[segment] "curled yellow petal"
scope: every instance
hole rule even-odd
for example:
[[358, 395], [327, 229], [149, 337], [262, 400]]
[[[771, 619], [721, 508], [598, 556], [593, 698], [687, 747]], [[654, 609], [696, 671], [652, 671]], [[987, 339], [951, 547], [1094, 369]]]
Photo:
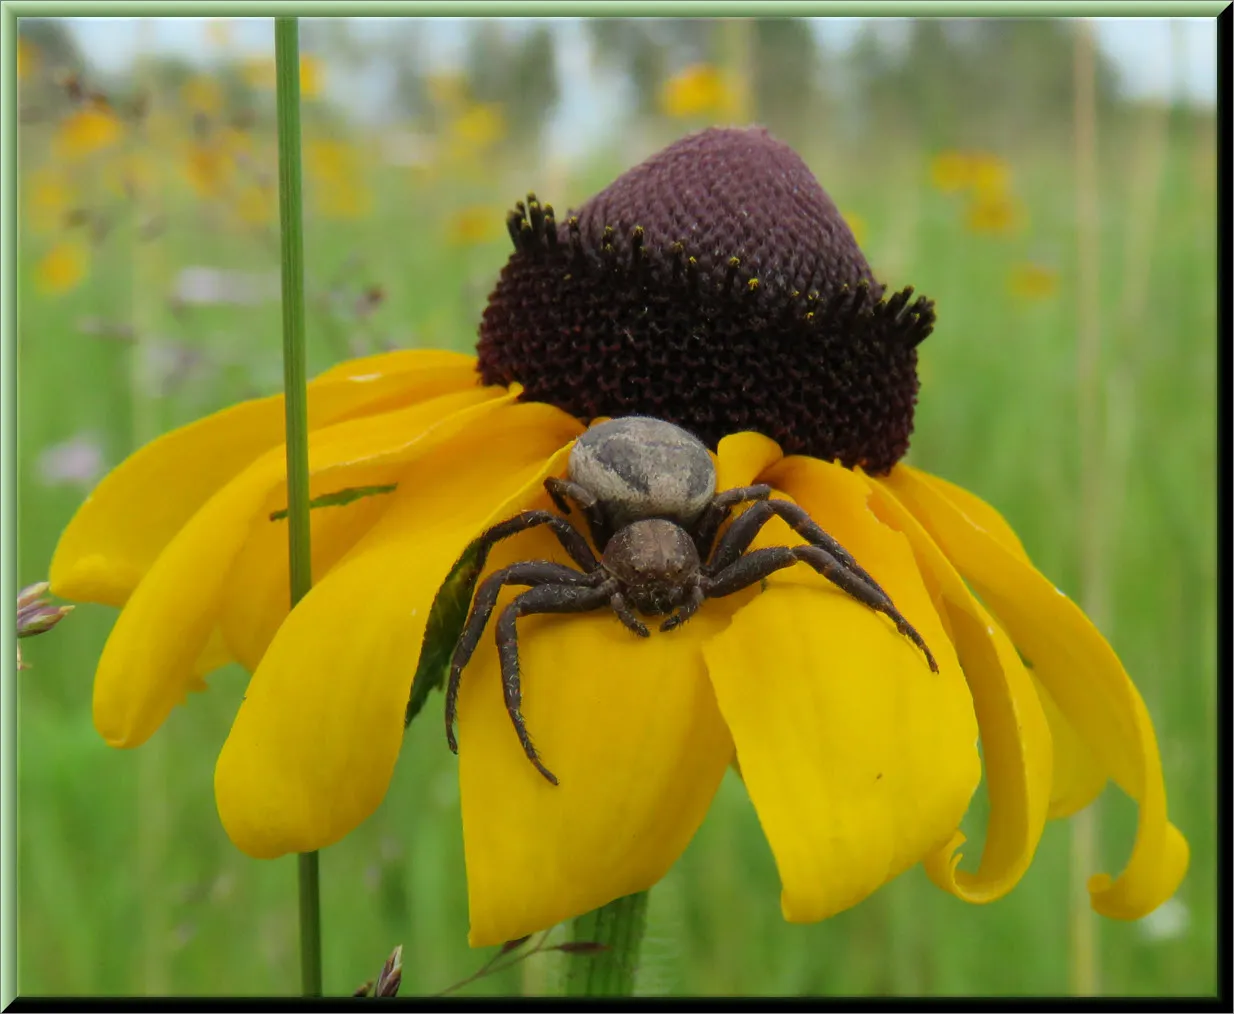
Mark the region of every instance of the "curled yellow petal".
[[1037, 677], [1033, 676], [1033, 682], [1047, 720], [1053, 745], [1054, 773], [1048, 816], [1051, 820], [1070, 816], [1087, 807], [1101, 794], [1108, 782], [1108, 776], [1089, 747], [1061, 711], [1046, 688]]
[[1140, 806], [1137, 834], [1130, 860], [1116, 879], [1100, 873], [1088, 881], [1094, 910], [1111, 918], [1136, 919], [1148, 913], [1174, 894], [1188, 866], [1189, 853], [1185, 839], [1167, 818], [1165, 789], [1155, 734], [1145, 704], [1112, 649], [1080, 609], [1028, 563], [1009, 550], [913, 468], [897, 466], [885, 481], [898, 499], [914, 514], [998, 619], [1069, 722], [1111, 778]]
[[[194, 666], [218, 620], [227, 577], [254, 524], [270, 524], [263, 511], [274, 491], [285, 485], [286, 463], [283, 447], [267, 452], [213, 496], [169, 542], [125, 605], [104, 648], [94, 683], [94, 718], [97, 730], [114, 746], [129, 747], [143, 743], [184, 695], [194, 676]], [[494, 388], [475, 389], [397, 412], [353, 420], [320, 430], [309, 437], [309, 472], [345, 476], [348, 466], [410, 460], [467, 426], [474, 419], [514, 397]]]
[[964, 836], [960, 834], [926, 861], [926, 870], [937, 886], [969, 902], [986, 903], [1006, 895], [1019, 881], [1031, 863], [1046, 822], [1051, 797], [1053, 758], [1051, 730], [1032, 680], [1008, 636], [969, 591], [957, 572], [921, 525], [882, 482], [871, 480], [871, 506], [877, 516], [906, 535], [927, 583], [936, 587], [936, 599], [949, 617], [953, 640], [973, 699], [980, 733], [990, 808], [984, 848], [977, 871], [958, 870]]
[[[55, 594], [69, 599], [121, 606], [173, 537], [213, 494], [269, 449], [283, 444], [285, 423], [283, 398], [278, 396], [241, 403], [163, 435], [132, 454], [105, 477], [78, 510], [60, 538], [50, 566], [50, 580]], [[341, 365], [310, 385], [308, 403], [310, 429], [476, 387], [471, 359], [434, 353], [394, 353]]]
[[383, 798], [402, 742], [404, 716], [427, 616], [438, 587], [465, 546], [489, 523], [513, 513], [541, 493], [542, 478], [565, 463], [562, 449], [582, 429], [575, 420], [546, 404], [508, 404], [505, 399], [483, 418], [475, 416], [416, 460], [418, 482], [402, 484], [378, 524], [314, 587], [280, 627], [256, 671], [216, 766], [215, 787], [220, 816], [231, 839], [245, 852], [259, 859], [320, 848], [338, 840], [370, 815]]
[[[931, 672], [921, 652], [883, 617], [816, 576], [772, 577], [767, 590], [739, 609], [729, 627], [703, 650], [719, 706], [734, 739], [742, 774], [774, 854], [783, 884], [782, 907], [786, 919], [797, 922], [818, 920], [848, 908], [924, 857], [954, 834], [980, 778], [976, 722], [967, 686], [904, 536], [879, 522], [866, 505], [868, 491], [862, 478], [834, 465], [803, 458], [784, 458], [761, 477], [779, 488], [788, 489], [887, 591], [906, 618], [917, 628], [938, 660], [940, 673]], [[785, 531], [784, 542], [800, 542]]]

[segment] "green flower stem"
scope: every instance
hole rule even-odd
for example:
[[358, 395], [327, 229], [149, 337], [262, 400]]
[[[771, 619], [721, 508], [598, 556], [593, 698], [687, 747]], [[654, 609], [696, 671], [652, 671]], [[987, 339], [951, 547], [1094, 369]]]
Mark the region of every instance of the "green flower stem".
[[646, 920], [648, 892], [639, 892], [616, 900], [573, 921], [573, 941], [578, 942], [591, 942], [604, 945], [605, 949], [592, 955], [576, 954], [569, 957], [565, 990], [567, 996], [632, 996]]
[[[306, 595], [311, 585], [311, 551], [309, 517], [309, 493], [302, 201], [298, 19], [294, 17], [276, 17], [275, 37], [279, 171], [284, 380], [285, 388], [290, 590], [292, 608]], [[300, 943], [302, 993], [307, 996], [322, 996], [320, 905], [318, 855], [313, 852], [298, 856]]]

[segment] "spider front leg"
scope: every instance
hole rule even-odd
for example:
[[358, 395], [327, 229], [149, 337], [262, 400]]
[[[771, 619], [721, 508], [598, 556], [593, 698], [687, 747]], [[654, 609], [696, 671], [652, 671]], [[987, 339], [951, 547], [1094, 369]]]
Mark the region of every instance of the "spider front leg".
[[544, 481], [544, 486], [555, 506], [565, 515], [571, 512], [569, 500], [576, 503], [585, 517], [594, 542], [601, 552], [611, 536], [609, 526], [597, 497], [590, 491], [576, 482], [550, 477]]
[[503, 611], [498, 621], [496, 638], [498, 647], [506, 707], [526, 756], [537, 770], [554, 786], [559, 780], [541, 762], [528, 733], [521, 711], [521, 688], [516, 623], [519, 617], [533, 614], [585, 612], [608, 605], [615, 583], [607, 581], [597, 586], [584, 587], [555, 584], [544, 584], [519, 594]]
[[666, 619], [660, 626], [660, 632], [667, 632], [683, 624], [692, 617], [705, 600], [706, 596], [703, 589], [701, 574], [686, 588], [687, 599], [677, 612]]
[[900, 633], [908, 638], [923, 652], [932, 671], [939, 672], [937, 663], [921, 636], [893, 605], [885, 593], [867, 583], [819, 546], [776, 546], [755, 550], [742, 556], [719, 572], [702, 578], [703, 589], [708, 597], [721, 597], [732, 594], [800, 561], [805, 563], [852, 597], [890, 618]]
[[744, 502], [766, 500], [773, 491], [769, 485], [759, 484], [746, 487], [736, 487], [717, 494], [708, 505], [695, 527], [694, 537], [700, 560], [705, 561], [709, 558], [716, 535], [734, 507]]
[[780, 517], [799, 535], [811, 544], [823, 550], [840, 565], [878, 592], [890, 603], [889, 597], [874, 578], [859, 565], [845, 548], [815, 522], [803, 508], [786, 500], [777, 499], [756, 503], [733, 523], [720, 541], [708, 566], [713, 573], [717, 573], [737, 560], [747, 549], [764, 526], [774, 517]]
[[522, 512], [507, 520], [492, 526], [481, 535], [477, 565], [482, 569], [493, 545], [502, 540], [532, 528], [544, 525], [548, 526], [574, 562], [584, 571], [590, 573], [599, 566], [590, 547], [580, 532], [566, 520], [548, 511], [540, 510], [531, 510]]
[[603, 579], [603, 571], [584, 575], [563, 565], [545, 561], [529, 561], [514, 564], [490, 575], [480, 586], [476, 594], [471, 613], [457, 644], [452, 658], [445, 703], [445, 718], [447, 741], [452, 752], [458, 753], [458, 746], [454, 731], [457, 703], [462, 671], [471, 659], [494, 608], [501, 590], [505, 585], [566, 585], [580, 587], [593, 587], [598, 579]]

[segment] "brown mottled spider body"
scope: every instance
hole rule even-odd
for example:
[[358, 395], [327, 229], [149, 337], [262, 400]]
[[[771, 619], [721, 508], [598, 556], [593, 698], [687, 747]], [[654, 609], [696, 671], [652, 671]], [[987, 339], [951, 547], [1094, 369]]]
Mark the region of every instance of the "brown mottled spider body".
[[[758, 485], [715, 493], [715, 469], [704, 445], [674, 424], [642, 417], [626, 417], [594, 426], [578, 439], [569, 459], [569, 479], [548, 479], [545, 486], [558, 509], [569, 514], [571, 501], [581, 509], [601, 556], [598, 561], [584, 536], [565, 518], [547, 511], [526, 511], [489, 529], [480, 538], [480, 566], [495, 543], [527, 529], [547, 525], [580, 570], [545, 560], [516, 563], [492, 574], [481, 584], [452, 660], [444, 714], [449, 747], [457, 753], [454, 725], [461, 674], [470, 659], [506, 585], [527, 586], [498, 615], [496, 634], [506, 706], [527, 758], [550, 783], [558, 779], [542, 764], [521, 715], [521, 688], [516, 627], [518, 617], [538, 613], [574, 613], [610, 607], [625, 626], [640, 637], [651, 635], [637, 614], [666, 617], [659, 630], [670, 631], [690, 618], [706, 599], [730, 595], [802, 561], [851, 596], [885, 615], [923, 651], [932, 671], [938, 668], [922, 638], [897, 610], [879, 584], [801, 508], [784, 500], [770, 500], [770, 486]], [[808, 545], [776, 546], [747, 551], [763, 525], [779, 515]], [[717, 541], [717, 534], [735, 506], [751, 503]]]

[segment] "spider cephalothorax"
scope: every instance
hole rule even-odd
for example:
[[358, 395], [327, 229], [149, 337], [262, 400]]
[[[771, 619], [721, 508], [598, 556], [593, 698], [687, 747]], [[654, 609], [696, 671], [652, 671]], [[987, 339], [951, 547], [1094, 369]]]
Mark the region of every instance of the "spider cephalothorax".
[[[550, 478], [544, 483], [553, 502], [565, 514], [573, 501], [585, 517], [600, 559], [580, 532], [567, 519], [547, 511], [526, 511], [487, 530], [479, 539], [479, 566], [494, 543], [535, 526], [548, 525], [580, 570], [546, 560], [517, 562], [490, 575], [480, 586], [452, 659], [446, 702], [446, 724], [449, 747], [458, 752], [453, 726], [462, 671], [474, 652], [504, 585], [528, 586], [499, 615], [496, 634], [506, 706], [527, 757], [546, 779], [557, 785], [557, 778], [541, 763], [522, 718], [516, 619], [529, 614], [583, 612], [609, 606], [628, 629], [644, 638], [651, 634], [637, 614], [665, 617], [659, 629], [668, 632], [688, 620], [707, 598], [730, 595], [800, 561], [807, 564], [853, 597], [885, 615], [921, 649], [934, 672], [937, 664], [919, 634], [901, 615], [878, 583], [798, 505], [770, 498], [771, 488], [761, 484], [717, 492], [713, 459], [700, 441], [672, 423], [644, 417], [624, 417], [596, 425], [582, 435], [570, 453], [567, 479]], [[809, 544], [747, 550], [762, 527], [778, 515]], [[716, 536], [734, 507], [751, 503], [716, 542]]]

